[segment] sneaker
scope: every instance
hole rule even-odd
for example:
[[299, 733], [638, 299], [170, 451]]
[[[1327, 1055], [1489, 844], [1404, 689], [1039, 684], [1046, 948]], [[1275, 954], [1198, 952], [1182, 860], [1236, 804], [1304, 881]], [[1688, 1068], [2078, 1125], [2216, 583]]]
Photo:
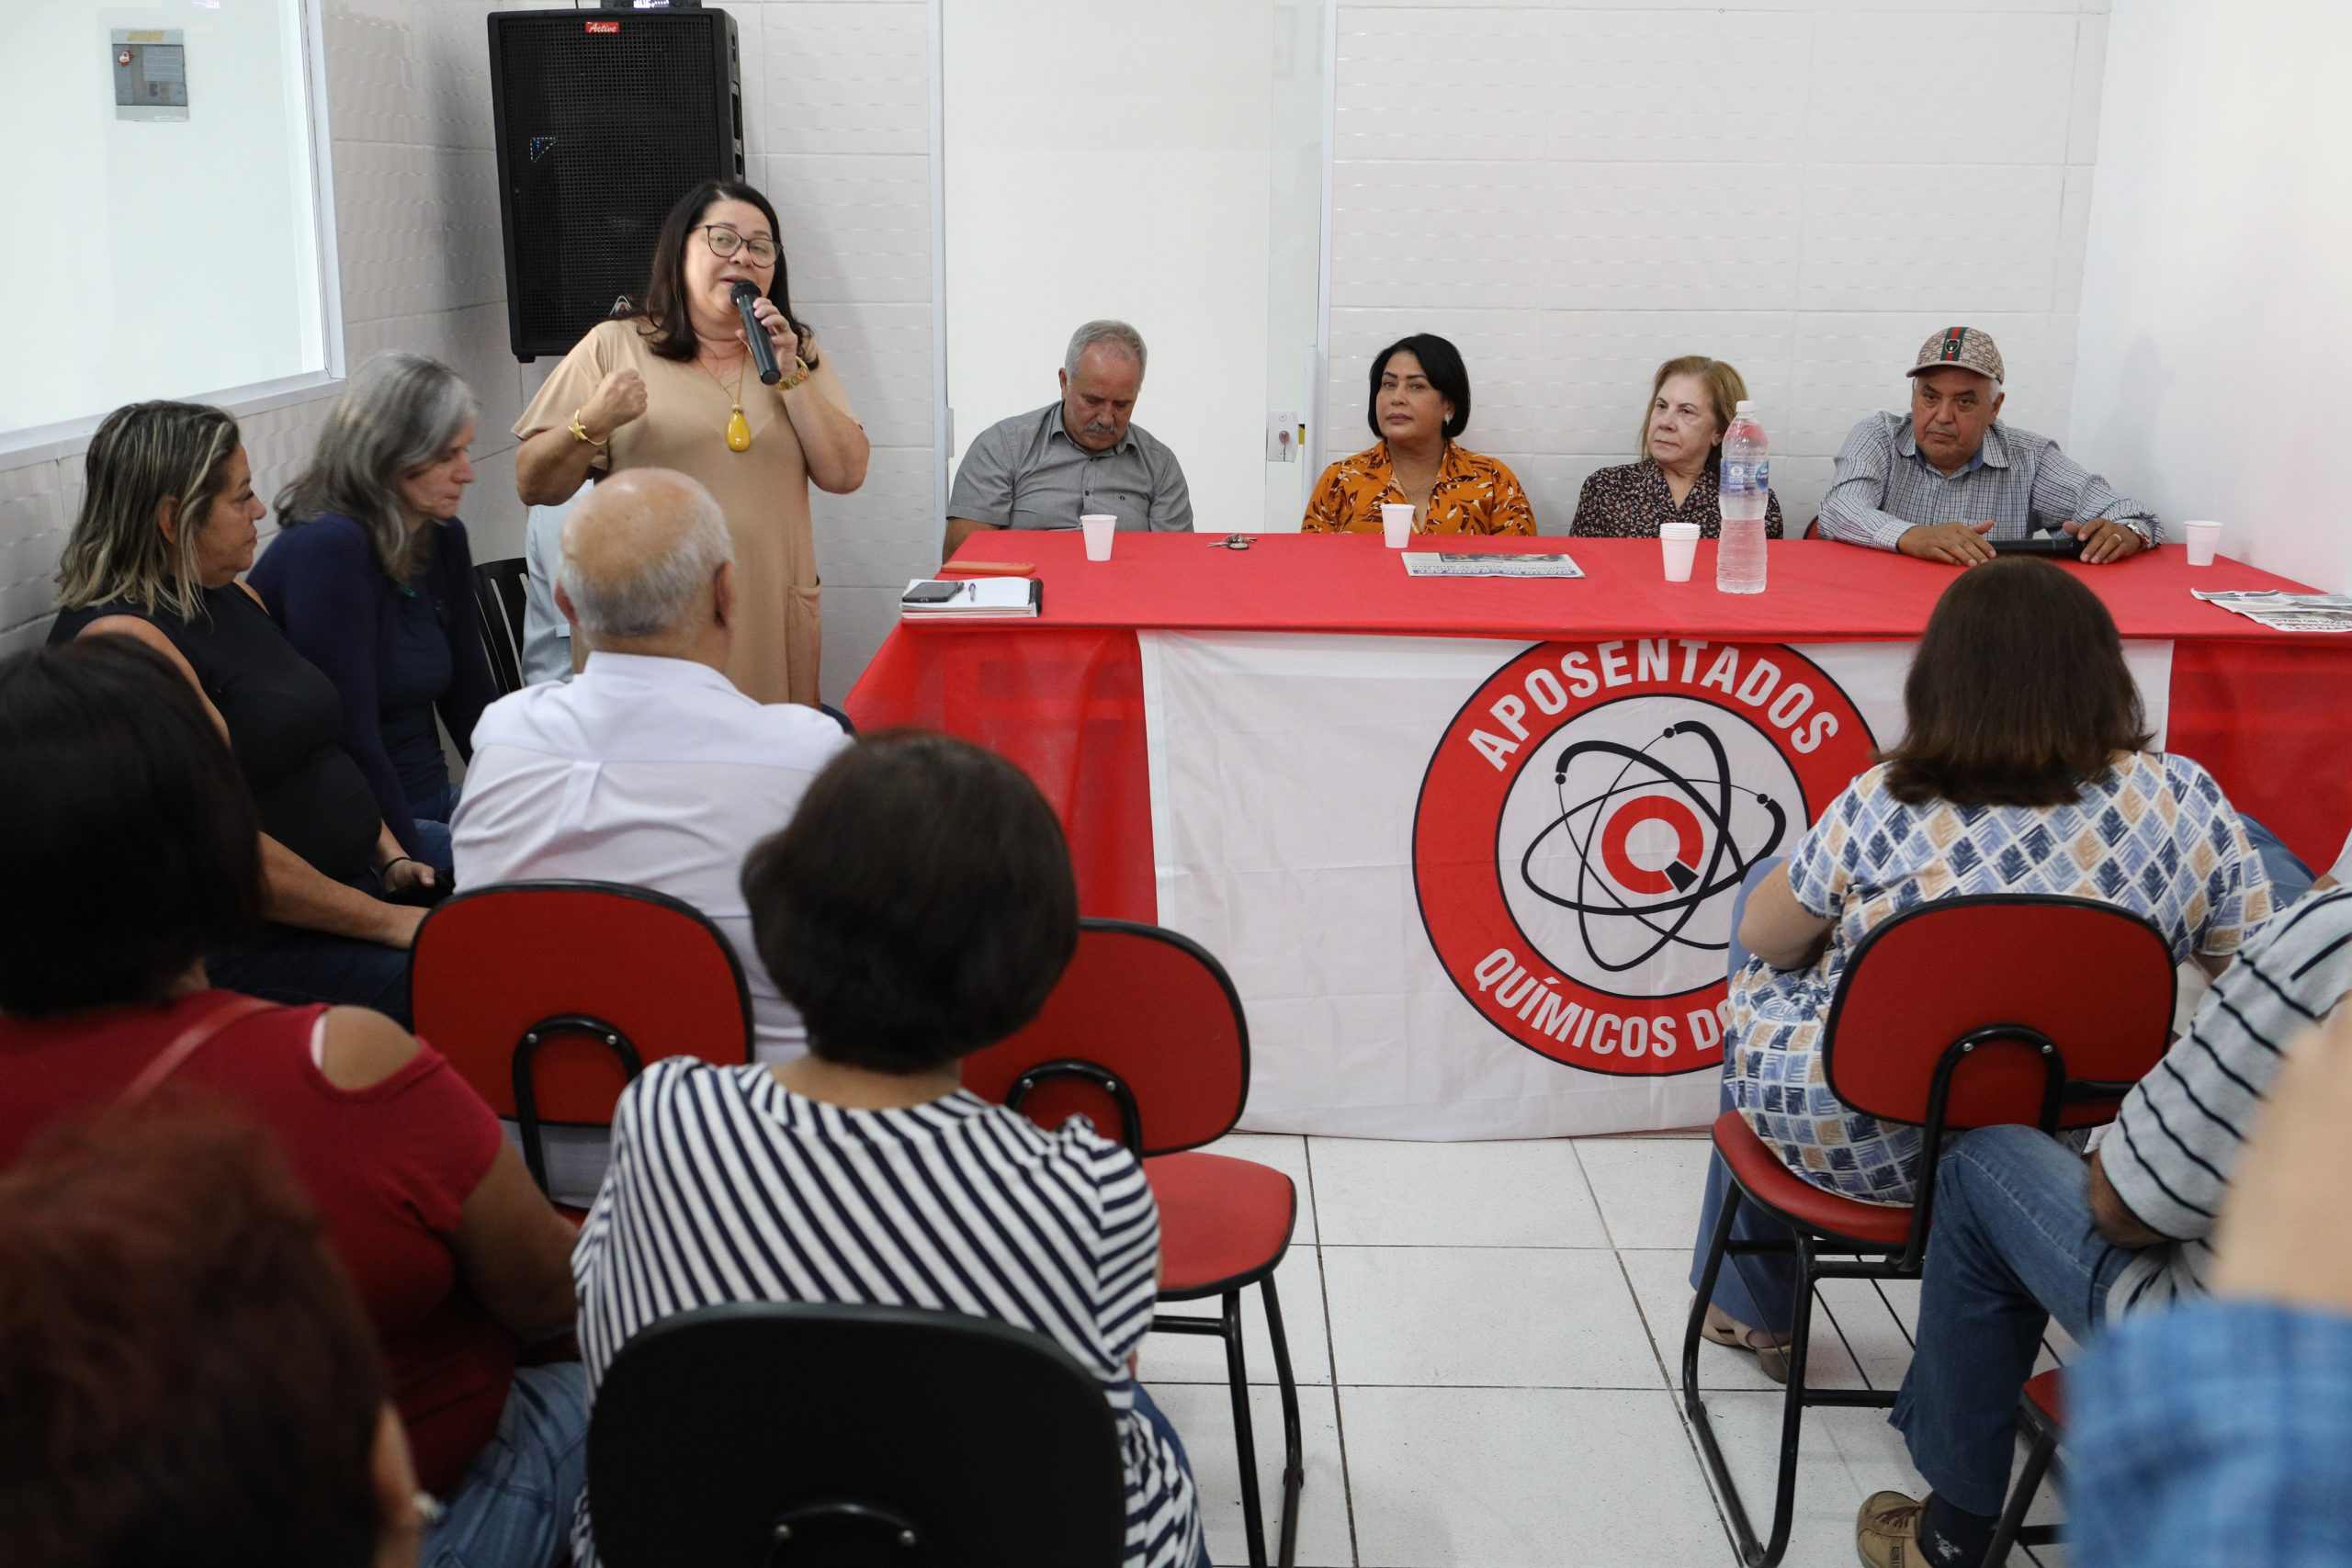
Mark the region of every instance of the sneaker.
[[1702, 1336], [1711, 1342], [1754, 1354], [1764, 1375], [1775, 1382], [1787, 1383], [1789, 1374], [1788, 1337], [1744, 1325], [1712, 1304], [1707, 1308]]
[[1927, 1505], [1897, 1491], [1887, 1490], [1872, 1494], [1861, 1506], [1856, 1520], [1856, 1540], [1860, 1561], [1872, 1568], [1940, 1568], [1922, 1548], [1918, 1540]]

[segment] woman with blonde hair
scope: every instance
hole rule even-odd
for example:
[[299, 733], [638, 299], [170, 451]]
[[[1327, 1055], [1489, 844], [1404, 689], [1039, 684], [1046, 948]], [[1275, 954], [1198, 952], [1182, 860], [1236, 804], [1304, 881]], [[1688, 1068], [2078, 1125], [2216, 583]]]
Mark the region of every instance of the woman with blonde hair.
[[83, 502], [62, 556], [51, 645], [103, 635], [125, 637], [157, 650], [202, 695], [209, 716], [229, 739], [258, 811], [266, 923], [259, 936], [205, 956], [211, 984], [288, 1003], [324, 1001], [373, 1008], [405, 1022], [409, 1012], [407, 953], [423, 911], [387, 900], [431, 889], [436, 879], [386, 828], [362, 770], [342, 745], [343, 705], [333, 683], [291, 645], [240, 576], [252, 563], [263, 514], [236, 421], [217, 407], [155, 401], [118, 409], [99, 427], [87, 452]]
[[[1720, 536], [1720, 513], [1717, 483], [1722, 439], [1738, 402], [1749, 396], [1743, 379], [1731, 365], [1702, 355], [1688, 355], [1668, 360], [1657, 371], [1640, 439], [1645, 457], [1636, 463], [1600, 468], [1585, 480], [1570, 532], [1589, 536], [1655, 537], [1665, 522], [1699, 523], [1705, 539]], [[1770, 498], [1767, 537], [1781, 538], [1783, 528], [1778, 494]]]
[[329, 677], [343, 701], [343, 748], [360, 764], [383, 818], [407, 854], [431, 864], [446, 883], [451, 873], [450, 821], [457, 801], [435, 719], [468, 760], [475, 721], [496, 694], [472, 588], [472, 567], [466, 530], [455, 513], [474, 475], [468, 451], [475, 434], [477, 402], [473, 390], [450, 368], [423, 355], [390, 351], [361, 366], [330, 415], [309, 466], [277, 499], [282, 532], [252, 570], [250, 581], [296, 649]]

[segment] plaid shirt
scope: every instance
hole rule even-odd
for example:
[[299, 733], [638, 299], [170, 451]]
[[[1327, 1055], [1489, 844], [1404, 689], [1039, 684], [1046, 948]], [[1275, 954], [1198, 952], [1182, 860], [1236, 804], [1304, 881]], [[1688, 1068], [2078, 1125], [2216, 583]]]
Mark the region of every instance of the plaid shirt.
[[2160, 542], [2161, 529], [2154, 513], [2067, 457], [2047, 437], [1995, 421], [1977, 453], [1957, 476], [1947, 478], [1920, 455], [1909, 416], [1876, 412], [1854, 426], [1836, 461], [1833, 481], [1818, 513], [1823, 532], [1832, 537], [1892, 551], [1910, 527], [1993, 518], [1992, 540], [2023, 540], [2039, 528], [2055, 532], [2064, 521], [2107, 518], [2130, 525], [2149, 545]]
[[2208, 1302], [2133, 1319], [2107, 1331], [2066, 1371], [2069, 1558], [2076, 1563], [2176, 1568], [2341, 1568], [2352, 1552], [2352, 1318], [2245, 1301]]

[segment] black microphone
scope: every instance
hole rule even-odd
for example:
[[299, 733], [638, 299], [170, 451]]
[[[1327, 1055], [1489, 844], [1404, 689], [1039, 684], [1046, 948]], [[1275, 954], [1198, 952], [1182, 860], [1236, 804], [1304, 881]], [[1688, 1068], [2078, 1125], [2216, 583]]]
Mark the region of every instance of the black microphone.
[[749, 280], [739, 280], [731, 288], [730, 297], [740, 312], [748, 343], [761, 382], [774, 386], [783, 378], [771, 337], [754, 314], [753, 304], [762, 296], [759, 288]]

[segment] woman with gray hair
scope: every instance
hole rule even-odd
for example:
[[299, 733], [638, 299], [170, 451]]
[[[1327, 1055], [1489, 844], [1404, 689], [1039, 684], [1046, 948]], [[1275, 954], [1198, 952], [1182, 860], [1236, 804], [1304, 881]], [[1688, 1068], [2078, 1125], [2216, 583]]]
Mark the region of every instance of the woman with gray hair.
[[477, 402], [469, 386], [447, 367], [422, 355], [390, 351], [361, 366], [328, 419], [310, 465], [277, 499], [282, 531], [249, 578], [295, 647], [326, 673], [343, 699], [345, 749], [359, 762], [385, 821], [408, 854], [434, 867], [446, 886], [452, 867], [448, 823], [457, 803], [435, 720], [436, 714], [461, 754], [469, 757], [474, 723], [496, 694], [472, 588], [472, 565], [464, 525], [454, 514], [474, 474], [467, 451], [474, 437]]

